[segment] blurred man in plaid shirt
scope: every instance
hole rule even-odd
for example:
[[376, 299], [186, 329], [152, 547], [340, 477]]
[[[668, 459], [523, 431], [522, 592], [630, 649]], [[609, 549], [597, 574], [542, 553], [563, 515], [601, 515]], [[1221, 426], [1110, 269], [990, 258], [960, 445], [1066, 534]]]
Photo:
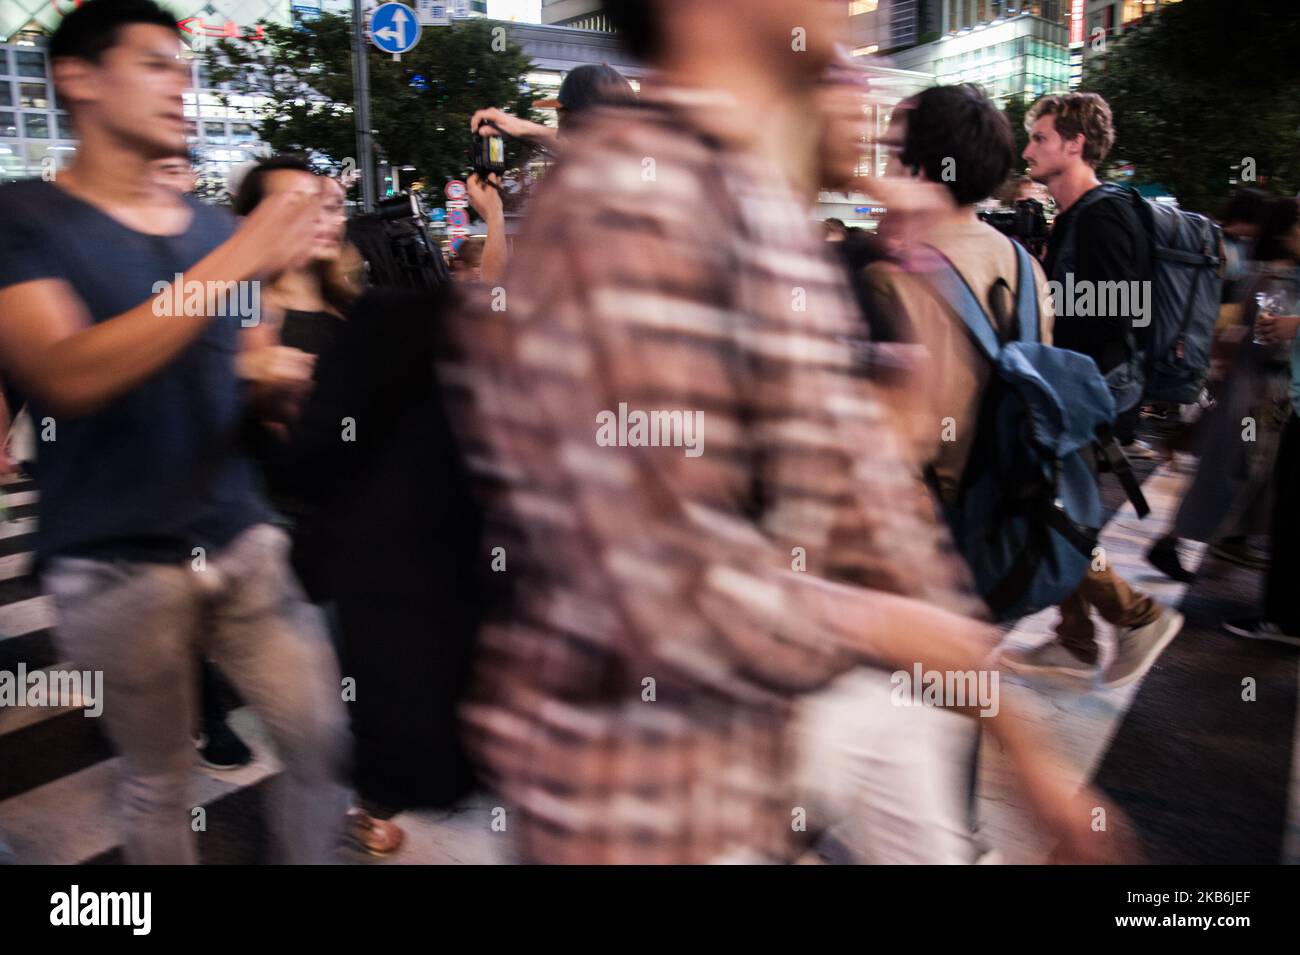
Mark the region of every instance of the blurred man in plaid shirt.
[[[830, 820], [806, 819], [790, 790], [792, 705], [859, 663], [975, 671], [996, 643], [996, 633], [973, 619], [978, 607], [959, 582], [963, 571], [902, 451], [884, 407], [854, 369], [846, 342], [858, 329], [840, 268], [827, 258], [788, 169], [809, 166], [812, 143], [781, 136], [808, 107], [841, 30], [844, 4], [813, 0], [641, 0], [605, 4], [629, 51], [663, 70], [635, 106], [593, 112], [537, 195], [505, 284], [459, 330], [460, 361], [447, 368], [464, 410], [471, 463], [488, 489], [495, 516], [484, 557], [512, 585], [510, 607], [484, 632], [476, 692], [464, 710], [471, 746], [510, 807], [507, 827], [527, 861], [687, 863], [789, 859], [801, 830], [816, 831]], [[1005, 712], [989, 722], [1021, 771], [1031, 802], [1075, 857], [1099, 853], [1087, 812], [1098, 800], [1077, 797], [1021, 721], [1008, 721]]]

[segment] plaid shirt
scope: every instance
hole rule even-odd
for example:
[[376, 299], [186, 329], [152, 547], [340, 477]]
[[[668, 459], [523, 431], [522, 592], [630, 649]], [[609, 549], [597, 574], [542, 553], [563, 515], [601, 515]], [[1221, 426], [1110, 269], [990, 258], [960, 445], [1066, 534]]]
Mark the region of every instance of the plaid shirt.
[[[975, 610], [954, 584], [959, 568], [923, 489], [911, 476], [883, 406], [853, 366], [848, 341], [858, 326], [840, 269], [826, 254], [796, 193], [746, 143], [707, 136], [705, 119], [728, 107], [697, 91], [658, 90], [631, 107], [593, 118], [538, 192], [502, 291], [463, 322], [460, 361], [443, 370], [464, 400], [471, 463], [491, 494], [495, 522], [487, 540], [513, 589], [512, 609], [484, 632], [475, 691], [464, 710], [472, 750], [514, 808], [508, 827], [530, 861], [695, 863], [730, 858], [786, 858], [794, 847], [795, 802], [789, 792], [791, 703], [858, 662], [799, 599], [814, 577], [833, 578]], [[599, 426], [622, 406], [629, 411], [703, 412], [702, 454], [669, 446], [603, 446]]]

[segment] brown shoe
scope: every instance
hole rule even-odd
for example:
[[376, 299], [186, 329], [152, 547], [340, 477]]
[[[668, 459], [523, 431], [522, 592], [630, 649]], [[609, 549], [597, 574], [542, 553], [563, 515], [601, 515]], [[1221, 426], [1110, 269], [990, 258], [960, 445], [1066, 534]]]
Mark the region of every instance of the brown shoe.
[[359, 807], [352, 807], [347, 811], [345, 831], [349, 842], [358, 848], [372, 855], [385, 856], [395, 852], [404, 844], [405, 834], [401, 828], [392, 822], [376, 818]]

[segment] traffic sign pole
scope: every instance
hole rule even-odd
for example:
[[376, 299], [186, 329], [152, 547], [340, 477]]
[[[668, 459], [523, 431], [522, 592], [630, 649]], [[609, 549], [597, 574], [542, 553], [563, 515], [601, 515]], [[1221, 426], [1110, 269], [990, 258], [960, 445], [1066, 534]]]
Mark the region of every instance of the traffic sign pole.
[[365, 213], [374, 212], [376, 193], [373, 147], [370, 114], [370, 99], [367, 54], [364, 32], [365, 26], [362, 8], [362, 0], [352, 0], [354, 28], [353, 45], [353, 67], [354, 91], [356, 100], [355, 121], [358, 158], [361, 172], [362, 209]]

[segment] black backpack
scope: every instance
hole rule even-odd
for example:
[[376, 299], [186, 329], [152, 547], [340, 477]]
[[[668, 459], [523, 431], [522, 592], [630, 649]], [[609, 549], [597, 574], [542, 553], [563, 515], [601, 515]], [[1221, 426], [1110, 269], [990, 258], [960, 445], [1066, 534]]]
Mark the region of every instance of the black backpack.
[[[1107, 182], [1089, 192], [1078, 201], [1078, 215], [1091, 204], [1107, 198], [1132, 204], [1143, 226], [1150, 246], [1151, 313], [1144, 347], [1139, 348], [1131, 330], [1128, 334], [1129, 360], [1106, 375], [1119, 411], [1126, 411], [1143, 399], [1183, 404], [1195, 402], [1203, 389], [1210, 367], [1210, 347], [1222, 293], [1223, 243], [1220, 227], [1206, 216], [1182, 210], [1171, 204], [1144, 200], [1134, 189]], [[1077, 259], [1073, 224], [1057, 253], [1058, 274], [1071, 272]]]

